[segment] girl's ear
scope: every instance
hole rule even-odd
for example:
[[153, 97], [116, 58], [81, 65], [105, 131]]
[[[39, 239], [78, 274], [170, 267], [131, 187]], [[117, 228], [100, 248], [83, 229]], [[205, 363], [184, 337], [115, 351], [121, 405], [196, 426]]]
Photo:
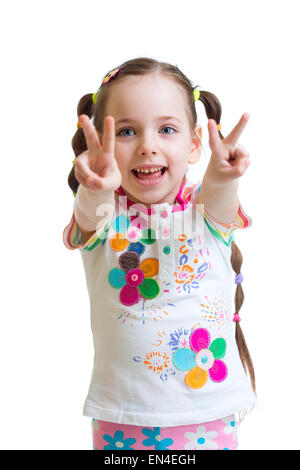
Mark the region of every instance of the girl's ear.
[[202, 127], [200, 126], [196, 126], [193, 133], [192, 142], [192, 146], [188, 160], [188, 163], [192, 164], [197, 162], [199, 160], [201, 153], [202, 149], [202, 145], [201, 141], [202, 137]]

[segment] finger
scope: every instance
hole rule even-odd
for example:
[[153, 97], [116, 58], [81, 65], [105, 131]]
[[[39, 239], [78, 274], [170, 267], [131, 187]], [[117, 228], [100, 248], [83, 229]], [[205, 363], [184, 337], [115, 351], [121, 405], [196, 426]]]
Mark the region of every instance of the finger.
[[98, 174], [94, 171], [94, 169], [90, 167], [89, 160], [89, 152], [87, 151], [82, 154], [76, 158], [75, 163], [75, 175], [77, 178], [77, 172], [83, 181], [84, 180], [88, 178], [98, 178]]
[[245, 157], [241, 160], [233, 167], [234, 169], [235, 174], [239, 177], [243, 175], [245, 173], [251, 162], [249, 157], [248, 159]]
[[232, 158], [231, 162], [229, 159], [230, 166], [231, 164], [232, 169], [236, 174], [240, 176], [245, 173], [246, 170], [250, 164], [251, 163], [249, 153], [242, 148], [237, 148], [232, 157]]
[[236, 145], [249, 120], [250, 116], [248, 113], [244, 113], [241, 118], [237, 125], [235, 126], [228, 136], [224, 139], [223, 143], [229, 144], [233, 146]]
[[100, 178], [97, 174], [93, 172], [87, 167], [81, 167], [80, 168], [78, 164], [75, 170], [75, 174], [76, 178], [81, 185], [91, 190], [95, 190], [102, 189], [102, 178]]
[[74, 168], [75, 176], [80, 183], [84, 184], [86, 179], [88, 178], [92, 178], [95, 174], [90, 168], [88, 164], [84, 161], [81, 159], [76, 159], [74, 164]]
[[209, 143], [212, 152], [216, 152], [221, 149], [222, 141], [219, 134], [215, 120], [209, 118], [208, 123]]
[[115, 122], [113, 117], [111, 116], [107, 116], [104, 120], [103, 127], [104, 127], [103, 138], [103, 152], [109, 154], [114, 155], [115, 139]]
[[100, 144], [98, 136], [96, 130], [88, 116], [83, 114], [79, 116], [79, 122], [83, 130], [85, 136], [88, 149], [88, 150], [93, 151], [99, 150], [100, 146]]

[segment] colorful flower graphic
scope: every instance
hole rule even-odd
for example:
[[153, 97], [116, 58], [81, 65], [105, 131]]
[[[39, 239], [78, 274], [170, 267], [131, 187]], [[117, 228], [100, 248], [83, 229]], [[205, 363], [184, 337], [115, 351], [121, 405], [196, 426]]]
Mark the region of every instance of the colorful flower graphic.
[[151, 351], [145, 355], [144, 362], [145, 366], [146, 366], [151, 370], [160, 374], [161, 373], [169, 367], [170, 363], [170, 359], [165, 352], [162, 353], [158, 351]]
[[187, 329], [182, 327], [172, 332], [174, 333], [170, 333], [170, 340], [167, 345], [171, 348], [172, 352], [176, 351], [180, 348], [185, 348], [189, 343], [189, 338], [191, 333], [191, 329]]
[[160, 429], [159, 427], [154, 427], [153, 430], [148, 428], [144, 428], [142, 431], [144, 435], [148, 437], [148, 438], [143, 441], [143, 445], [147, 447], [150, 446], [154, 446], [155, 450], [167, 450], [168, 447], [173, 444], [173, 440], [169, 438], [166, 438], [161, 440]]
[[104, 450], [135, 450], [130, 446], [134, 444], [135, 444], [136, 440], [135, 438], [130, 438], [124, 439], [124, 435], [123, 431], [119, 430], [115, 432], [114, 436], [109, 436], [111, 435], [105, 434], [103, 435], [103, 439], [109, 443], [108, 445], [104, 446]]
[[120, 296], [119, 295], [120, 301], [123, 305], [130, 306], [136, 304], [142, 299], [152, 299], [156, 297], [160, 290], [157, 280], [150, 279], [158, 274], [158, 268], [159, 264], [157, 258], [148, 258], [140, 262], [140, 255], [135, 251], [127, 251], [119, 257], [119, 264], [121, 268], [114, 268], [109, 271], [108, 278], [109, 284], [116, 289], [121, 289]]
[[190, 347], [192, 349], [184, 348], [178, 349], [173, 355], [173, 363], [176, 368], [182, 371], [188, 371], [185, 377], [185, 382], [187, 386], [193, 389], [197, 389], [203, 387], [207, 381], [208, 377], [213, 381], [218, 383], [224, 381], [228, 374], [227, 366], [221, 359], [226, 355], [226, 342], [224, 338], [217, 338], [210, 344], [211, 339], [208, 330], [201, 328], [196, 328], [191, 334], [189, 339]]
[[212, 328], [219, 331], [220, 335], [226, 324], [230, 321], [232, 321], [232, 315], [228, 308], [228, 300], [226, 294], [223, 292], [218, 293], [220, 294], [209, 297], [204, 295], [203, 301], [199, 304], [201, 318], [202, 316], [205, 323], [208, 328]]
[[236, 423], [234, 415], [223, 418], [222, 421], [223, 421], [225, 425], [223, 430], [224, 434], [231, 434], [235, 435], [236, 433]]
[[212, 268], [209, 259], [210, 254], [207, 248], [203, 250], [198, 248], [201, 246], [201, 241], [199, 241], [197, 247], [194, 247], [193, 240], [188, 238], [184, 233], [178, 237], [179, 242], [183, 242], [179, 249], [180, 254], [179, 263], [174, 273], [174, 280], [177, 285], [176, 289], [178, 293], [182, 293], [182, 289], [189, 294], [192, 292], [192, 289], [196, 289], [200, 287], [200, 280], [207, 275], [208, 271]]
[[130, 251], [135, 251], [140, 255], [144, 253], [145, 249], [145, 245], [153, 244], [156, 240], [156, 233], [154, 229], [149, 228], [145, 228], [142, 230], [135, 226], [131, 225], [129, 219], [125, 215], [121, 214], [122, 215], [118, 216], [112, 225], [116, 232], [109, 240], [111, 248], [115, 251], [123, 251], [127, 249]]
[[171, 360], [169, 356], [168, 356], [166, 352], [155, 351], [150, 351], [144, 355], [144, 359], [142, 355], [136, 355], [133, 359], [136, 363], [143, 363], [149, 370], [158, 374], [162, 382], [167, 382], [168, 378], [175, 375], [176, 373], [173, 369], [169, 367], [171, 364]]
[[185, 437], [190, 441], [184, 446], [186, 450], [218, 450], [218, 444], [212, 440], [217, 436], [217, 431], [206, 431], [206, 426], [200, 425], [197, 429], [195, 433], [189, 432], [185, 433]]
[[181, 284], [188, 283], [192, 282], [195, 277], [194, 270], [191, 266], [185, 264], [179, 267], [178, 267], [176, 272], [174, 273], [175, 277], [175, 282]]

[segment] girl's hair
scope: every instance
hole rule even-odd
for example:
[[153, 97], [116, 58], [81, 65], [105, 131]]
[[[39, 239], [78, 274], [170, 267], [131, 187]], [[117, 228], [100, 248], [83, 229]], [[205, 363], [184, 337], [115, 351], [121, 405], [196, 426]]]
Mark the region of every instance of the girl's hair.
[[[93, 101], [93, 93], [84, 95], [80, 100], [77, 107], [77, 115], [85, 114], [92, 119], [95, 127], [100, 133], [102, 133], [106, 104], [111, 88], [122, 79], [132, 75], [139, 76], [155, 73], [159, 73], [175, 81], [182, 89], [185, 93], [191, 122], [191, 127], [194, 128], [197, 123], [197, 115], [194, 97], [194, 90], [198, 86], [193, 86], [190, 80], [176, 66], [150, 58], [141, 57], [129, 60], [117, 67], [120, 69], [116, 77], [101, 85], [97, 92], [97, 96], [96, 105]], [[255, 391], [255, 376], [252, 361], [239, 323], [237, 321], [236, 326], [236, 340], [240, 356], [245, 372], [249, 373], [253, 390]], [[214, 119], [218, 125], [221, 120], [222, 107], [218, 99], [214, 94], [207, 91], [201, 90], [199, 99], [204, 106], [206, 114], [208, 119]], [[72, 139], [72, 147], [76, 157], [87, 149], [85, 138], [82, 128], [78, 128]], [[236, 244], [233, 241], [231, 261], [233, 269], [239, 275], [242, 262], [242, 255]], [[244, 299], [242, 287], [238, 283], [235, 294], [235, 313], [239, 312]], [[77, 192], [79, 184], [75, 176], [74, 165], [68, 177], [68, 183], [74, 194]], [[224, 138], [219, 130], [220, 138]], [[113, 72], [114, 69], [107, 73]]]

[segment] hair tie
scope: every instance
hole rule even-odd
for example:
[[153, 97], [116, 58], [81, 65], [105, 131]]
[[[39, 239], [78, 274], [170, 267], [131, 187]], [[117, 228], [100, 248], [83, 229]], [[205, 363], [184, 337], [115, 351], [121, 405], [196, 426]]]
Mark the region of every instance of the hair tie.
[[96, 104], [98, 96], [98, 92], [94, 93], [92, 96], [92, 100], [94, 104]]
[[235, 313], [233, 317], [233, 322], [240, 322], [241, 320], [240, 315], [239, 317], [239, 313]]
[[237, 284], [237, 285], [243, 282], [244, 279], [242, 273], [240, 273], [236, 275], [235, 278], [235, 284]]
[[193, 91], [194, 100], [195, 102], [199, 100], [200, 96], [200, 90], [197, 88], [196, 87]]

